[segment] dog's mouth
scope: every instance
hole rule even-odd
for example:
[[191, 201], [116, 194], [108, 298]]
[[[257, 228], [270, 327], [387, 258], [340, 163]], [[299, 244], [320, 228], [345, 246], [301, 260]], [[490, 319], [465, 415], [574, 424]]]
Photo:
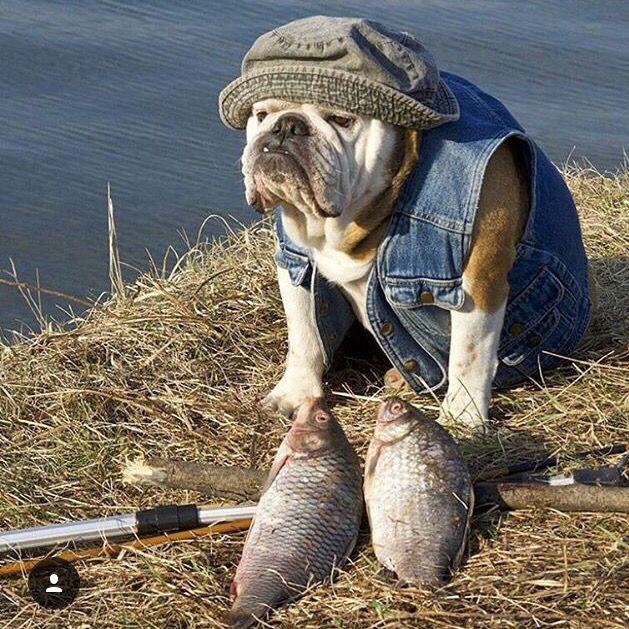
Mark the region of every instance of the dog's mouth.
[[281, 147], [277, 147], [271, 148], [267, 146], [264, 146], [260, 154], [280, 154], [284, 155], [289, 156], [297, 161], [296, 156], [292, 152], [287, 149]]
[[275, 174], [284, 174], [286, 170], [295, 168], [306, 181], [308, 180], [306, 169], [302, 163], [301, 158], [287, 148], [279, 147], [270, 148], [265, 145], [255, 158], [254, 165], [254, 170], [259, 168], [265, 171], [271, 178]]
[[253, 181], [255, 185], [249, 196], [248, 201], [258, 212], [265, 213], [277, 206], [287, 204], [302, 211], [307, 211], [323, 219], [339, 215], [333, 208], [328, 208], [325, 199], [320, 199], [312, 183], [306, 158], [282, 146], [274, 147], [263, 146], [257, 153], [252, 164], [252, 171]]

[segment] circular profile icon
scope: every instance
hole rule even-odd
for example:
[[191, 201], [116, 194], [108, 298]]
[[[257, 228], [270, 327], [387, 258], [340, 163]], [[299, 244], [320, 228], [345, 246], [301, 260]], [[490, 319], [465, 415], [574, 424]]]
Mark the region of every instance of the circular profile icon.
[[75, 599], [80, 587], [80, 578], [75, 568], [67, 561], [57, 558], [50, 558], [38, 562], [29, 574], [28, 587], [31, 595], [38, 604], [47, 609], [61, 609], [66, 607]]

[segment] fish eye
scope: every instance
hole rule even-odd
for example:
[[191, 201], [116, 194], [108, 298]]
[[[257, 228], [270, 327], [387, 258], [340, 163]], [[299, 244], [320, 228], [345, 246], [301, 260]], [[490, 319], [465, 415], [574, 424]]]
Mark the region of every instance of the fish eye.
[[266, 117], [268, 112], [261, 110], [255, 113], [258, 122], [262, 122]]
[[406, 413], [406, 405], [399, 398], [389, 398], [384, 404], [379, 414], [380, 421], [385, 422], [392, 422], [401, 417]]
[[317, 423], [324, 424], [328, 422], [329, 421], [329, 417], [325, 412], [321, 411], [317, 413], [316, 413], [314, 417], [314, 418]]
[[352, 124], [354, 122], [354, 118], [347, 116], [339, 115], [335, 114], [331, 114], [326, 117], [326, 121], [331, 123], [339, 127], [345, 128], [349, 128]]

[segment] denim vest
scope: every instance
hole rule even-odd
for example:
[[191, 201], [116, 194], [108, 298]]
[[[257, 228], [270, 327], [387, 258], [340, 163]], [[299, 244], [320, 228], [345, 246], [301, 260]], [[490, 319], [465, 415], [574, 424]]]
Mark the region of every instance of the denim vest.
[[[504, 388], [556, 365], [561, 360], [551, 354], [566, 355], [572, 351], [586, 329], [590, 313], [586, 258], [577, 215], [571, 195], [558, 171], [500, 102], [458, 76], [441, 74], [458, 99], [461, 112], [460, 119], [422, 133], [419, 164], [406, 181], [392, 215], [389, 229], [379, 248], [368, 282], [366, 310], [371, 330], [386, 355], [415, 391], [436, 390], [446, 382], [450, 339], [450, 310], [459, 310], [465, 301], [462, 285], [463, 266], [470, 246], [474, 220], [486, 166], [496, 148], [510, 136], [522, 139], [530, 182], [531, 208], [525, 231], [517, 247], [515, 262], [509, 276], [510, 290], [498, 352], [499, 364], [493, 385]], [[319, 337], [327, 367], [355, 316], [340, 289], [322, 277], [308, 251], [290, 240], [284, 231], [279, 209], [275, 221], [278, 248], [275, 258], [277, 265], [288, 270], [292, 283], [306, 287], [311, 293]]]

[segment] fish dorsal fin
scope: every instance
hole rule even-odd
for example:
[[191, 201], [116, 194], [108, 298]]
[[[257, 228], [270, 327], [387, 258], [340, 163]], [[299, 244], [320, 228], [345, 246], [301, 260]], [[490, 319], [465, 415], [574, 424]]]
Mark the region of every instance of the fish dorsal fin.
[[281, 470], [288, 461], [290, 457], [291, 452], [286, 439], [283, 440], [276, 454], [273, 464], [269, 473], [261, 490], [261, 495], [263, 495], [270, 487]]

